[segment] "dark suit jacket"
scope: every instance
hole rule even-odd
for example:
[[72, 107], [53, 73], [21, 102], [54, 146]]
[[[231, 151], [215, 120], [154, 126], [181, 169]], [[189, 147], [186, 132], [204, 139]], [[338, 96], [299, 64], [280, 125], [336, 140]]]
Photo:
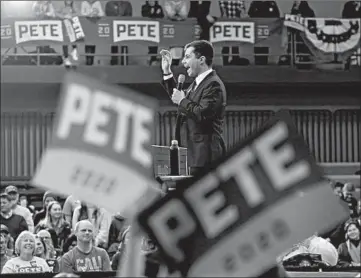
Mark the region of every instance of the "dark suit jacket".
[[[186, 92], [186, 98], [181, 101], [178, 107], [178, 112], [175, 133], [175, 139], [178, 140], [180, 146], [188, 148], [187, 154], [188, 160], [188, 167], [208, 167], [210, 163], [224, 155], [226, 150], [224, 141], [222, 137], [224, 119], [226, 103], [226, 91], [223, 83], [216, 73], [213, 71], [206, 76], [193, 92], [187, 94], [193, 86], [191, 85]], [[173, 78], [161, 82], [171, 98], [173, 93], [173, 89], [176, 88], [176, 80]]]

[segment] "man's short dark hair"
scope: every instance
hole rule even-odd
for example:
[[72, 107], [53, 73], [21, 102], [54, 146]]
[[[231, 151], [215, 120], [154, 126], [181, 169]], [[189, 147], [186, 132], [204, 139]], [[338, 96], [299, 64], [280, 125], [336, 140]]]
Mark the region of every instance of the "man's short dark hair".
[[0, 199], [7, 199], [10, 203], [12, 200], [12, 198], [6, 193], [1, 193], [0, 195]]
[[186, 50], [187, 48], [192, 47], [195, 49], [193, 51], [197, 58], [199, 58], [202, 56], [204, 56], [206, 60], [206, 64], [209, 66], [211, 66], [213, 62], [214, 52], [213, 46], [212, 45], [209, 41], [203, 40], [196, 40], [186, 45], [184, 49]]

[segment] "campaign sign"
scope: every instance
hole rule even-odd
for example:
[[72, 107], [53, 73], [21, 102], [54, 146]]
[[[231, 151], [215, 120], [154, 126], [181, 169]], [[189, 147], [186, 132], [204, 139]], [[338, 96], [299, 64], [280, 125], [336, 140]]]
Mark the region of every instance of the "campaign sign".
[[81, 40], [85, 38], [85, 36], [79, 17], [74, 17], [70, 19], [65, 19], [63, 20], [65, 28], [66, 28], [67, 32], [70, 42], [73, 42]]
[[62, 25], [62, 21], [58, 20], [44, 20], [40, 21], [14, 21], [15, 33], [16, 44], [32, 41], [50, 41], [63, 42], [64, 39]]
[[157, 101], [130, 89], [120, 86], [115, 87], [103, 84], [99, 81], [72, 72], [66, 76], [62, 90], [62, 95], [54, 127], [52, 140], [45, 152], [37, 169], [33, 181], [35, 185], [44, 187], [57, 192], [68, 195], [72, 194], [83, 200], [96, 204], [113, 212], [125, 210], [134, 205], [135, 201], [144, 195], [145, 191], [153, 182], [153, 170], [151, 150], [153, 139]]
[[113, 39], [114, 43], [122, 41], [133, 41], [137, 40], [144, 41], [148, 41], [158, 43], [160, 42], [160, 29], [158, 21], [145, 21], [123, 20], [113, 20]]
[[178, 269], [184, 276], [193, 277], [253, 277], [263, 273], [275, 265], [277, 256], [296, 243], [308, 237], [317, 231], [321, 231], [335, 225], [347, 217], [348, 211], [341, 206], [328, 185], [323, 181], [321, 171], [311, 157], [302, 137], [298, 135], [291, 119], [279, 114], [254, 135], [243, 143], [231, 154], [215, 165], [212, 171], [177, 184], [177, 189], [149, 206], [139, 214], [138, 219], [141, 226], [158, 245], [165, 261], [171, 269]]
[[210, 29], [210, 42], [215, 43], [228, 41], [239, 42], [246, 42], [254, 44], [255, 42], [255, 22], [232, 21], [226, 22], [216, 22]]

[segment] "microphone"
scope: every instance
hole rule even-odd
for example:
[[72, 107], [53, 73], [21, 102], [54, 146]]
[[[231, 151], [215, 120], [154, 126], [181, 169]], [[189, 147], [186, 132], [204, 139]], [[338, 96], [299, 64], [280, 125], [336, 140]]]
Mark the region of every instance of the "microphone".
[[185, 76], [184, 74], [180, 74], [178, 77], [178, 79], [177, 90], [181, 91], [183, 88], [183, 87], [185, 80]]

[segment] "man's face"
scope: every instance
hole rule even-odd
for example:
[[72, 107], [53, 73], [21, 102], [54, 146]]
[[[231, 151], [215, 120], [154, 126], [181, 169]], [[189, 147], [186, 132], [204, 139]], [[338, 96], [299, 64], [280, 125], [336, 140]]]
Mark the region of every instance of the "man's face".
[[201, 58], [203, 57], [197, 58], [194, 52], [194, 47], [188, 47], [185, 51], [184, 57], [182, 61], [183, 66], [187, 69], [187, 74], [191, 77], [197, 77], [200, 71], [200, 67], [202, 63], [205, 63], [201, 60], [205, 58]]
[[81, 242], [91, 242], [93, 239], [93, 227], [91, 223], [86, 222], [82, 222], [81, 224], [80, 222], [77, 228], [78, 228], [76, 232], [77, 239]]
[[12, 205], [13, 206], [17, 205], [17, 204], [19, 200], [19, 194], [16, 192], [9, 192], [8, 195], [10, 196]]
[[12, 205], [12, 204], [9, 200], [5, 198], [1, 198], [0, 201], [0, 209], [2, 213], [6, 213], [10, 212]]

